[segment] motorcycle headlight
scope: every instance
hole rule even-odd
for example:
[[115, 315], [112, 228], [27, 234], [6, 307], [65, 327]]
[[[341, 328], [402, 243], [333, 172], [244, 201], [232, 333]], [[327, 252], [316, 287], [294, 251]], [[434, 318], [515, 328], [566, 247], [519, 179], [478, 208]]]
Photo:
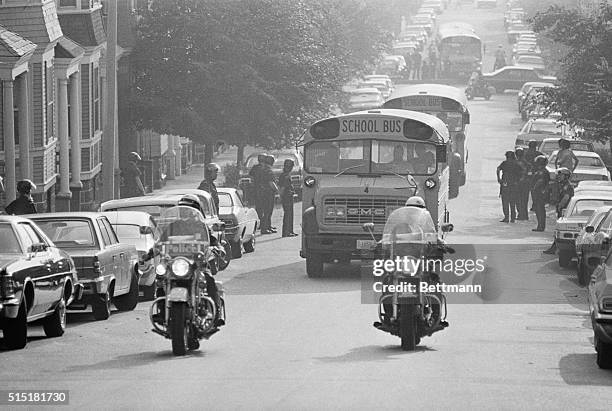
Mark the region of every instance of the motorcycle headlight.
[[165, 264], [164, 263], [160, 263], [155, 267], [155, 271], [157, 275], [162, 276], [166, 274], [167, 270], [167, 268]]
[[172, 271], [175, 275], [179, 277], [183, 277], [187, 275], [189, 273], [190, 265], [188, 261], [182, 258], [176, 258], [172, 263]]
[[425, 181], [425, 187], [429, 189], [431, 189], [435, 188], [437, 184], [436, 185], [436, 180], [430, 178]]

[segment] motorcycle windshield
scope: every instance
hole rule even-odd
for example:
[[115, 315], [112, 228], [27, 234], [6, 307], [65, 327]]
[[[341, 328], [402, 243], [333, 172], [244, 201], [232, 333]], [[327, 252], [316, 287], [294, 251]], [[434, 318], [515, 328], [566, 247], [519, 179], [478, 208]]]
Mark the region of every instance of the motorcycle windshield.
[[205, 250], [210, 244], [209, 232], [205, 223], [205, 220], [201, 212], [191, 207], [185, 206], [175, 206], [164, 210], [157, 220], [158, 226], [161, 230], [160, 243], [164, 249], [165, 253], [171, 256], [186, 255], [192, 255]]
[[397, 256], [409, 256], [420, 257], [424, 255], [429, 243], [436, 244], [438, 238], [436, 229], [430, 214], [426, 209], [415, 207], [403, 207], [393, 211], [390, 215], [384, 227], [382, 239], [382, 247], [389, 250], [392, 257]]

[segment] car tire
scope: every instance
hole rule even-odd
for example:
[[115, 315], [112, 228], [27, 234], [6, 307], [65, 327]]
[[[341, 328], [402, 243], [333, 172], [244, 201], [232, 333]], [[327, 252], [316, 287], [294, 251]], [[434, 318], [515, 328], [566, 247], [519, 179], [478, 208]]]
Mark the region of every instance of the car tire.
[[139, 292], [138, 281], [138, 275], [134, 272], [132, 272], [132, 276], [128, 293], [113, 299], [113, 302], [116, 308], [120, 311], [130, 311], [134, 310], [137, 305], [138, 301]]
[[47, 337], [59, 337], [63, 335], [65, 331], [66, 325], [66, 305], [63, 293], [61, 298], [56, 307], [53, 313], [50, 317], [45, 318], [43, 322], [43, 329]]
[[246, 253], [251, 253], [255, 251], [256, 238], [254, 234], [251, 239], [247, 242], [243, 244], [245, 254]]
[[559, 266], [565, 268], [569, 267], [571, 263], [571, 256], [566, 252], [559, 250], [558, 257]]
[[322, 255], [313, 253], [306, 257], [306, 270], [308, 278], [318, 278], [323, 276], [324, 272], [324, 260]]
[[22, 300], [17, 317], [13, 319], [6, 319], [3, 332], [4, 334], [4, 340], [8, 349], [23, 349], [27, 343], [27, 311], [25, 302]]
[[596, 362], [600, 369], [612, 369], [612, 344], [608, 344], [604, 342], [600, 339], [595, 336], [595, 346], [597, 354]]
[[95, 320], [106, 320], [110, 317], [111, 311], [111, 301], [110, 292], [108, 291], [104, 294], [99, 294], [95, 297], [96, 299], [92, 304], [92, 312]]
[[243, 253], [242, 248], [242, 242], [243, 241], [239, 240], [231, 243], [232, 257], [232, 259], [236, 259], [241, 258]]

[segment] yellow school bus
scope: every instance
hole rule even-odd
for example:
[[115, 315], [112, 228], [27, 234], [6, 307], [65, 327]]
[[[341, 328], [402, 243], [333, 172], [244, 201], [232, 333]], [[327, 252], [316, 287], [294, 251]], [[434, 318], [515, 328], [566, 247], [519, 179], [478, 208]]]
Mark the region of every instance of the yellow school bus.
[[366, 260], [376, 258], [375, 242], [363, 228], [363, 223], [374, 223], [374, 236], [379, 239], [388, 216], [395, 209], [403, 206], [408, 198], [416, 194], [422, 196], [440, 234], [442, 224], [448, 222], [449, 214], [447, 210], [449, 175], [447, 160], [450, 150], [448, 129], [442, 120], [432, 115], [406, 110], [379, 109], [358, 112], [325, 119], [314, 123], [305, 135], [304, 144], [302, 239], [300, 255], [305, 258], [309, 277], [322, 276], [325, 262], [345, 262], [355, 259]]

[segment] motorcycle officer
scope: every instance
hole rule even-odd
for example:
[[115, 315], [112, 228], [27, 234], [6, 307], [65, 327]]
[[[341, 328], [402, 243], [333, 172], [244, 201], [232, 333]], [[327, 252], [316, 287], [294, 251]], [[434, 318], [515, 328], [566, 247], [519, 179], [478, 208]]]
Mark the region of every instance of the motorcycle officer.
[[[218, 242], [206, 224], [196, 219], [193, 212], [181, 212], [185, 210], [180, 210], [180, 216], [180, 220], [175, 221], [168, 225], [160, 237], [160, 241], [168, 241], [168, 237], [172, 236], [187, 235], [202, 235], [207, 232], [210, 239], [210, 244], [212, 248], [218, 246]], [[221, 302], [219, 295], [217, 286], [213, 277], [205, 271], [204, 273], [206, 280], [207, 289], [210, 296], [215, 302], [218, 308], [214, 324], [216, 328], [225, 325], [225, 321], [222, 317]], [[181, 200], [178, 205], [183, 206], [190, 207], [198, 211], [201, 211], [190, 202]]]
[[219, 212], [219, 198], [215, 181], [221, 168], [215, 163], [209, 163], [205, 168], [205, 178], [199, 185], [198, 189], [208, 192], [211, 196], [215, 205], [217, 213]]

